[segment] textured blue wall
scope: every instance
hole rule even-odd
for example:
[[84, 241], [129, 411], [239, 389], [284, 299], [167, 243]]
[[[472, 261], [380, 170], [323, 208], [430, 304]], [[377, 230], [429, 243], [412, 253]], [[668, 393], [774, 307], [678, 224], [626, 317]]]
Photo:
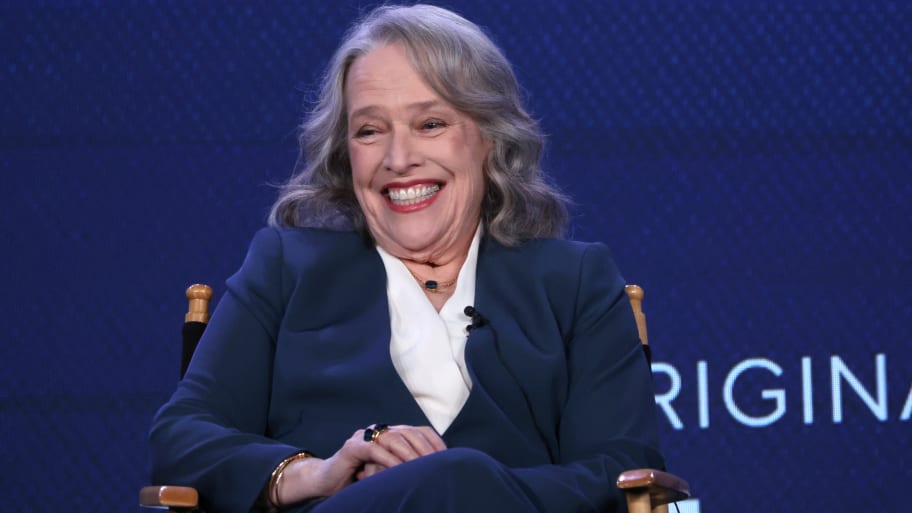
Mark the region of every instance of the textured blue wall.
[[[656, 390], [669, 403], [659, 411], [670, 468], [689, 479], [704, 511], [865, 511], [874, 503], [897, 512], [905, 502], [888, 494], [909, 485], [912, 283], [912, 9], [906, 1], [725, 2], [473, 1], [445, 4], [488, 28], [516, 66], [533, 111], [549, 135], [547, 168], [575, 200], [574, 237], [609, 243], [628, 279], [643, 284], [657, 366]], [[352, 3], [307, 1], [99, 1], [6, 2], [0, 9], [0, 179], [3, 292], [0, 352], [0, 511], [134, 511], [136, 490], [146, 482], [146, 431], [151, 415], [175, 386], [184, 286], [199, 280], [221, 286], [241, 262], [250, 236], [263, 222], [277, 183], [289, 175], [296, 157], [294, 133], [303, 105], [345, 27], [361, 9]]]

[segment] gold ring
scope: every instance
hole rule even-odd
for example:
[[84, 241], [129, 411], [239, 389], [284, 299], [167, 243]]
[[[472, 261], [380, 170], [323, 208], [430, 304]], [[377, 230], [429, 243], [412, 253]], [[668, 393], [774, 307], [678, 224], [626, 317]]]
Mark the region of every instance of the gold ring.
[[372, 428], [367, 428], [364, 433], [363, 437], [364, 441], [372, 443], [376, 443], [379, 438], [383, 433], [389, 429], [389, 426], [386, 424], [377, 424]]

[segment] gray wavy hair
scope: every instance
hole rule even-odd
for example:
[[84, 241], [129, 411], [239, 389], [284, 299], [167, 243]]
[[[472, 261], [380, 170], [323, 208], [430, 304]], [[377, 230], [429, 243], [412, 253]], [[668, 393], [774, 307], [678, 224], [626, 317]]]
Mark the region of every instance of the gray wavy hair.
[[379, 46], [396, 43], [403, 45], [418, 73], [440, 97], [475, 120], [482, 132], [494, 144], [484, 166], [486, 186], [481, 213], [485, 233], [507, 247], [532, 238], [563, 237], [568, 220], [567, 198], [545, 180], [541, 167], [543, 137], [537, 123], [524, 110], [513, 69], [500, 50], [477, 25], [446, 9], [427, 5], [383, 6], [372, 11], [349, 30], [331, 61], [314, 107], [302, 124], [299, 139], [301, 151], [297, 171], [282, 187], [269, 216], [271, 226], [315, 227], [342, 230], [354, 229], [371, 239], [364, 216], [353, 190], [352, 173], [347, 144], [347, 116], [344, 89], [347, 73], [354, 60]]

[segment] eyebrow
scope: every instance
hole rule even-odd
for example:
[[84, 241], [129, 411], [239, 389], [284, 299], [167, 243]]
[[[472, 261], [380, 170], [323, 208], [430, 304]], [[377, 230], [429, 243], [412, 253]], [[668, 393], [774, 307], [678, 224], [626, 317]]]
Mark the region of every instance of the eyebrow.
[[[435, 99], [421, 102], [416, 102], [406, 105], [406, 110], [419, 112], [428, 110], [438, 106], [447, 105], [440, 100]], [[375, 112], [381, 110], [380, 106], [372, 105], [368, 105], [355, 110], [349, 117], [350, 120], [360, 116], [366, 115], [370, 115]]]

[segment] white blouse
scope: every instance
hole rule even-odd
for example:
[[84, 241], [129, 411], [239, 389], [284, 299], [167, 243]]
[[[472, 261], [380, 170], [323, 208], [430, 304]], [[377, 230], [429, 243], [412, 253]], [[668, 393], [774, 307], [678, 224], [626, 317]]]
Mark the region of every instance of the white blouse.
[[464, 352], [467, 338], [466, 326], [472, 321], [464, 312], [465, 306], [474, 305], [476, 268], [482, 229], [478, 226], [466, 259], [459, 273], [454, 292], [438, 313], [424, 292], [422, 287], [400, 260], [377, 247], [386, 269], [391, 328], [390, 354], [395, 369], [436, 431], [441, 434], [448, 428], [466, 402], [472, 387], [471, 379], [466, 368]]

